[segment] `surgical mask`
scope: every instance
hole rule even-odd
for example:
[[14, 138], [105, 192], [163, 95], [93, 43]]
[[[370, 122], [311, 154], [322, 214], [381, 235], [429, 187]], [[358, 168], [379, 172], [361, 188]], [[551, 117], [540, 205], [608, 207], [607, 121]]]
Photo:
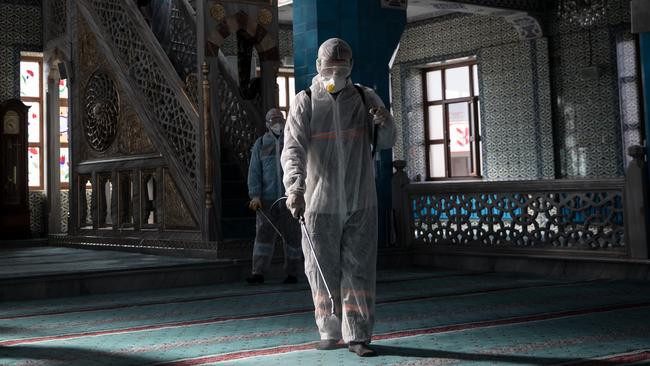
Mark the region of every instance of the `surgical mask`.
[[276, 124], [271, 125], [270, 130], [276, 135], [281, 135], [284, 129], [284, 125], [280, 123], [276, 123]]

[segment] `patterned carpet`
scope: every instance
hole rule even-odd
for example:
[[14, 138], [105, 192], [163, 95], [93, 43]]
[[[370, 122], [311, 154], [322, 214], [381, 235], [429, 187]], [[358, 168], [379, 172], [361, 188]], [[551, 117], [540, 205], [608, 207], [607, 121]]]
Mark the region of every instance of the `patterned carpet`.
[[344, 349], [322, 352], [313, 349], [318, 336], [313, 319], [313, 308], [306, 283], [288, 286], [272, 284], [257, 286], [235, 284], [8, 303], [0, 304], [0, 365], [216, 365], [492, 365], [580, 365], [647, 364], [650, 360], [650, 284], [645, 282], [555, 280], [521, 275], [414, 270], [410, 271], [384, 271], [379, 274], [376, 336], [373, 343], [381, 356], [362, 360]]
[[114, 251], [104, 251], [50, 247], [36, 247], [32, 248], [21, 248], [10, 250], [3, 250], [0, 256], [0, 280], [11, 280], [39, 276], [48, 276], [69, 274], [94, 273], [100, 271], [111, 271], [152, 268], [164, 266], [176, 266], [211, 262], [207, 260], [188, 258], [177, 258], [164, 256]]

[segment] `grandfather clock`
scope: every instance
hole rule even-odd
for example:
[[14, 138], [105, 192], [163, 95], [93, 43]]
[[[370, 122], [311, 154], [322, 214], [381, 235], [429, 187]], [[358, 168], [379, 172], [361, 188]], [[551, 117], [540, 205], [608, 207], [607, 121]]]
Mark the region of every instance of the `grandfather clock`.
[[27, 125], [28, 107], [19, 100], [13, 99], [0, 103], [0, 239], [9, 239], [30, 238], [30, 224], [28, 198], [27, 153]]

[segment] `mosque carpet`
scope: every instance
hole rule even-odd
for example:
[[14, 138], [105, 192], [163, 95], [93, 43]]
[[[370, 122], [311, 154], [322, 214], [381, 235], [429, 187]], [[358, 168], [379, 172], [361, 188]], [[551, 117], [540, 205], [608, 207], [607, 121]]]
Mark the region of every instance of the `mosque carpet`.
[[413, 269], [409, 271], [381, 271], [378, 276], [375, 336], [372, 344], [379, 353], [377, 358], [359, 358], [344, 348], [324, 352], [313, 349], [317, 338], [309, 289], [304, 282], [296, 285], [267, 284], [258, 286], [231, 284], [4, 303], [0, 303], [0, 365], [14, 366], [55, 365], [319, 365], [393, 365], [397, 366], [442, 365], [585, 365], [650, 364], [650, 284], [646, 282], [620, 281], [575, 281], [543, 278], [525, 275]]

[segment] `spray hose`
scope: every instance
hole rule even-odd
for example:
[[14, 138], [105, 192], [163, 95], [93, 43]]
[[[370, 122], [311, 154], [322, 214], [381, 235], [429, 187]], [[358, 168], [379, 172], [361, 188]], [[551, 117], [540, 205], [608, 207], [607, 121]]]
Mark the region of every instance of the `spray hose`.
[[[317, 268], [321, 278], [324, 284], [329, 298], [331, 303], [331, 314], [334, 315], [335, 313], [335, 302], [326, 279], [323, 272], [317, 257], [315, 249], [313, 243], [306, 226], [305, 219], [304, 215], [301, 215], [298, 220], [301, 226], [302, 233], [306, 238], [308, 243]], [[271, 206], [271, 210], [279, 202], [288, 198], [286, 196], [278, 199]]]

